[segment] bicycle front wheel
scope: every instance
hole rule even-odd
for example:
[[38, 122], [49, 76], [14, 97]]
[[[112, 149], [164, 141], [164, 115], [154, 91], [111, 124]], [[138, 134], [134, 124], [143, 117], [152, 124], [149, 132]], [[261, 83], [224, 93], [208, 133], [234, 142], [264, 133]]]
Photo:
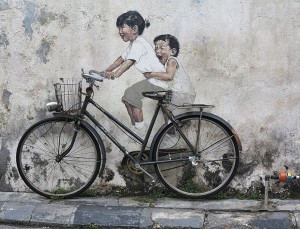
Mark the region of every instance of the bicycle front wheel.
[[103, 149], [87, 126], [81, 124], [73, 146], [68, 154], [60, 160], [57, 157], [67, 150], [71, 144], [75, 129], [75, 123], [74, 119], [63, 117], [55, 117], [43, 120], [35, 124], [26, 131], [19, 143], [16, 156], [18, 170], [23, 180], [30, 189], [39, 194], [48, 198], [66, 198], [75, 196], [87, 189], [94, 181], [98, 174], [100, 169], [103, 170], [105, 159], [104, 149]]
[[[216, 194], [226, 187], [235, 175], [238, 167], [239, 157], [238, 145], [232, 130], [229, 125], [222, 120], [210, 114], [197, 112], [190, 112], [178, 117], [177, 122], [183, 135], [176, 130], [172, 123], [163, 128], [158, 135], [154, 144], [152, 157], [153, 160], [158, 162], [154, 167], [159, 178], [166, 187], [177, 194], [189, 198], [204, 198]], [[190, 145], [196, 150], [194, 154]]]

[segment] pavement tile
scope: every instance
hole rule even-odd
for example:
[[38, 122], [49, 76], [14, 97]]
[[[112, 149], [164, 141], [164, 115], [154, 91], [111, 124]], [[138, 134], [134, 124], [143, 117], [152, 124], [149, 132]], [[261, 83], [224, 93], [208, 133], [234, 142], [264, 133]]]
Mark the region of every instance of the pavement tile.
[[136, 198], [120, 198], [119, 201], [119, 206], [124, 207], [148, 207], [150, 206], [150, 202], [144, 202], [140, 201]]
[[229, 228], [245, 228], [266, 229], [268, 228], [273, 229], [291, 229], [296, 227], [296, 222], [292, 214], [285, 212], [263, 212], [259, 213], [223, 212], [216, 213], [209, 213], [207, 218], [205, 227], [206, 229]]
[[39, 204], [34, 210], [32, 214], [32, 217], [30, 221], [31, 224], [41, 224], [50, 225], [48, 224], [57, 225], [72, 225], [74, 220], [74, 214], [77, 210], [77, 206], [72, 206], [57, 204]]
[[214, 200], [210, 201], [202, 200], [183, 200], [166, 198], [164, 199], [160, 199], [154, 203], [155, 207], [174, 208], [186, 208], [204, 210], [208, 210], [212, 211], [217, 210], [235, 211], [237, 210], [248, 211], [259, 208], [261, 205], [261, 201], [253, 200], [240, 200], [236, 199], [222, 200]]
[[34, 202], [41, 203], [39, 202], [48, 203], [50, 202], [50, 200], [43, 197], [34, 193], [15, 192], [1, 192], [0, 199], [0, 201], [8, 201], [6, 200], [17, 202], [15, 201], [22, 202]]
[[269, 202], [268, 206], [273, 206], [278, 211], [300, 211], [300, 200], [284, 200], [274, 199], [270, 201]]
[[179, 209], [152, 209], [152, 214], [151, 218], [157, 228], [202, 228], [204, 221], [205, 217], [205, 213], [193, 210]]
[[74, 221], [74, 225], [98, 225], [104, 227], [125, 227], [138, 228], [139, 226], [140, 219], [142, 212], [142, 208], [118, 207], [106, 207], [94, 205], [80, 205], [75, 213]]
[[294, 212], [294, 216], [295, 218], [296, 224], [298, 227], [299, 229], [300, 227], [300, 212], [296, 212], [295, 214]]
[[119, 206], [119, 201], [117, 198], [113, 197], [77, 197], [70, 199], [60, 200], [56, 201], [59, 203], [60, 202], [66, 204], [77, 204], [90, 205], [109, 206]]
[[256, 213], [256, 218], [251, 220], [249, 223], [251, 227], [252, 226], [258, 228], [263, 228], [282, 229], [295, 228], [296, 224], [295, 220], [292, 214], [287, 212], [267, 212], [265, 213]]
[[154, 222], [152, 220], [151, 215], [152, 217], [153, 208], [144, 208], [141, 214], [139, 226], [139, 228], [144, 229], [153, 228], [154, 224]]
[[15, 222], [15, 221], [23, 223], [29, 222], [32, 216], [32, 214], [34, 210], [37, 206], [38, 205], [34, 203], [14, 202], [2, 202], [0, 211], [0, 221], [3, 222]]
[[[37, 227], [33, 226], [35, 227], [23, 226], [19, 225], [15, 226], [9, 225], [4, 225], [0, 224], [0, 229], [50, 229], [50, 228], [51, 227]], [[52, 229], [53, 229], [55, 228], [51, 228]]]

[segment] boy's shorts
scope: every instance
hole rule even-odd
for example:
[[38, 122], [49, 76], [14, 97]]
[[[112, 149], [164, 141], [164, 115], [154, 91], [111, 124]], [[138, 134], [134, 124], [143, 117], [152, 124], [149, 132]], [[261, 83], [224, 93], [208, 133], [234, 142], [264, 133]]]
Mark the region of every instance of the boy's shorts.
[[142, 94], [142, 92], [155, 91], [164, 91], [165, 89], [154, 85], [152, 84], [147, 80], [143, 80], [134, 84], [125, 90], [124, 95], [122, 98], [122, 101], [126, 101], [127, 102], [133, 106], [141, 109], [143, 105], [142, 103], [142, 99], [145, 97]]
[[166, 105], [166, 108], [171, 111], [172, 111], [177, 108], [175, 107], [178, 106], [186, 104], [193, 104], [195, 100], [195, 95], [193, 95], [186, 93], [182, 93], [174, 91], [173, 90], [171, 101], [171, 103]]

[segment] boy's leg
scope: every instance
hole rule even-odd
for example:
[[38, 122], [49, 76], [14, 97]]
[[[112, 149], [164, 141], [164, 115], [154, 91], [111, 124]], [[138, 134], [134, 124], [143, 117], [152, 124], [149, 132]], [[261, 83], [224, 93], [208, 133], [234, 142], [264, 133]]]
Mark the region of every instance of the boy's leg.
[[[164, 121], [165, 121], [165, 125], [169, 124], [169, 122], [171, 122], [168, 117], [165, 113], [163, 113]], [[175, 129], [173, 126], [168, 132], [168, 134], [170, 134], [174, 135], [175, 133]], [[169, 110], [167, 110], [168, 114], [171, 114], [171, 111]]]

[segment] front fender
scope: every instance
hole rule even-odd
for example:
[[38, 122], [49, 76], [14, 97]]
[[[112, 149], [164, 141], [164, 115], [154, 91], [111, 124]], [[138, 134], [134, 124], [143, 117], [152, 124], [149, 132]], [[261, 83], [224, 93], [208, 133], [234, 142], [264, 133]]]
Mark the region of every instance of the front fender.
[[[95, 129], [95, 128], [90, 125], [89, 123], [84, 120], [81, 120], [81, 124], [85, 126], [86, 128], [92, 132], [96, 139], [99, 145], [99, 146], [104, 153], [105, 151], [105, 149], [103, 141], [99, 134]], [[54, 116], [57, 117], [62, 117], [70, 119], [75, 120], [75, 117], [73, 115], [69, 115], [57, 113], [54, 113]], [[104, 154], [105, 156], [105, 153]]]

